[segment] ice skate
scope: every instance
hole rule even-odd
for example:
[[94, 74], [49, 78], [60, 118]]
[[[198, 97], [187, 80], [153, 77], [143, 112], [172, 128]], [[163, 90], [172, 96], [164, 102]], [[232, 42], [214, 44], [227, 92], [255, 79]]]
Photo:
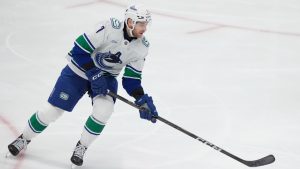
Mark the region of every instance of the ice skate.
[[85, 152], [87, 149], [87, 147], [86, 147], [80, 143], [80, 142], [79, 140], [75, 148], [75, 149], [71, 158], [72, 165], [71, 166], [72, 169], [77, 167], [78, 166], [82, 166], [83, 162], [83, 157], [85, 153]]
[[26, 150], [27, 146], [30, 142], [30, 140], [28, 140], [24, 139], [22, 135], [19, 136], [19, 137], [10, 144], [9, 143], [8, 148], [9, 152], [6, 154], [6, 158], [10, 156], [11, 155], [16, 156], [21, 152], [19, 151]]

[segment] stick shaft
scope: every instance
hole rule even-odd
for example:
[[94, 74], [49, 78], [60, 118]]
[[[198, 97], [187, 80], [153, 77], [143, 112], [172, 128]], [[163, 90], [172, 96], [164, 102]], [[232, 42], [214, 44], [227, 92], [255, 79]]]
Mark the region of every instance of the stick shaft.
[[[153, 117], [160, 121], [174, 128], [197, 140], [205, 144], [222, 153], [232, 158], [233, 159], [238, 161], [246, 165], [250, 166], [249, 162], [250, 163], [252, 163], [255, 161], [247, 161], [240, 158], [217, 146], [202, 138], [190, 132], [175, 124], [159, 116], [157, 116]], [[118, 99], [136, 108], [140, 110], [143, 109], [134, 103], [121, 96], [111, 92], [109, 92], [108, 95], [110, 95], [110, 96]], [[262, 165], [267, 165], [265, 164], [264, 164]], [[258, 164], [257, 166], [259, 166]]]
[[[195, 139], [215, 149], [216, 150], [221, 152], [239, 161], [239, 160], [243, 160], [231, 154], [217, 146], [198, 136], [190, 132], [175, 124], [159, 116], [156, 116], [158, 117], [154, 117], [158, 120], [178, 130]], [[115, 94], [111, 92], [110, 92], [107, 94], [122, 101], [140, 110], [141, 108], [137, 105], [123, 97], [119, 95]]]

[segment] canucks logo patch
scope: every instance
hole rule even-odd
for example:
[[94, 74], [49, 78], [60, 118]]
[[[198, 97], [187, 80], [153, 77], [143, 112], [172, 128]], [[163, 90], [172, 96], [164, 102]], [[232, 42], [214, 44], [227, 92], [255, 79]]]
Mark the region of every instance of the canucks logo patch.
[[59, 96], [62, 100], [68, 100], [69, 99], [69, 95], [67, 93], [61, 92]]
[[111, 52], [104, 53], [98, 52], [94, 55], [96, 56], [93, 58], [97, 65], [101, 68], [108, 69], [106, 70], [112, 69], [114, 65], [118, 64], [122, 64], [123, 63], [121, 59], [120, 58], [122, 54], [120, 53], [122, 52], [117, 52], [116, 54], [112, 54]]
[[109, 19], [111, 20], [111, 23], [112, 27], [116, 29], [120, 29], [121, 27], [121, 23], [118, 19], [114, 18]]
[[142, 39], [142, 43], [147, 47], [151, 46], [150, 45], [149, 41], [144, 37]]

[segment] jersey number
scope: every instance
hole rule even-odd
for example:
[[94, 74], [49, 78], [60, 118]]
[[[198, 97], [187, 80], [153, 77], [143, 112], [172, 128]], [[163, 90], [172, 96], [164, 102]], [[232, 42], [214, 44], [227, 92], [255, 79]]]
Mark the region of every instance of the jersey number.
[[100, 32], [101, 31], [106, 27], [102, 26], [96, 33]]

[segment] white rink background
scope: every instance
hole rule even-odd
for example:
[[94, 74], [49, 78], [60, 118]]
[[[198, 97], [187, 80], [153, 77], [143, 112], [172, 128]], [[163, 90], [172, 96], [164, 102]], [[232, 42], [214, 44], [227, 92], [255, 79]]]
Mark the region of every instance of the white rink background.
[[[238, 156], [248, 160], [254, 160], [273, 153], [276, 158], [276, 163], [260, 168], [271, 169], [294, 169], [299, 167], [300, 159], [300, 39], [300, 0], [253, 0], [249, 1], [235, 0], [189, 0], [181, 1], [153, 0], [143, 1], [153, 13], [153, 23], [146, 34], [151, 44], [150, 52], [143, 73], [143, 87], [152, 96], [161, 116]], [[66, 113], [39, 136], [31, 142], [25, 154], [17, 159], [5, 159], [4, 154], [7, 145], [21, 133], [32, 113], [44, 106], [48, 97], [61, 70], [67, 62], [65, 56], [72, 47], [75, 38], [99, 21], [111, 17], [123, 18], [123, 12], [129, 1], [91, 0], [54, 0], [50, 1], [34, 0], [0, 0], [0, 146], [1, 152], [0, 169], [67, 169], [71, 166], [69, 160], [75, 145], [79, 138], [84, 124], [91, 111], [90, 99], [86, 95], [71, 113]], [[136, 110], [117, 100], [114, 113], [102, 134], [91, 146], [86, 154], [83, 169], [242, 169], [247, 167], [201, 143], [160, 122], [154, 125], [146, 121], [140, 120]], [[119, 82], [119, 94], [130, 98], [124, 91]]]

